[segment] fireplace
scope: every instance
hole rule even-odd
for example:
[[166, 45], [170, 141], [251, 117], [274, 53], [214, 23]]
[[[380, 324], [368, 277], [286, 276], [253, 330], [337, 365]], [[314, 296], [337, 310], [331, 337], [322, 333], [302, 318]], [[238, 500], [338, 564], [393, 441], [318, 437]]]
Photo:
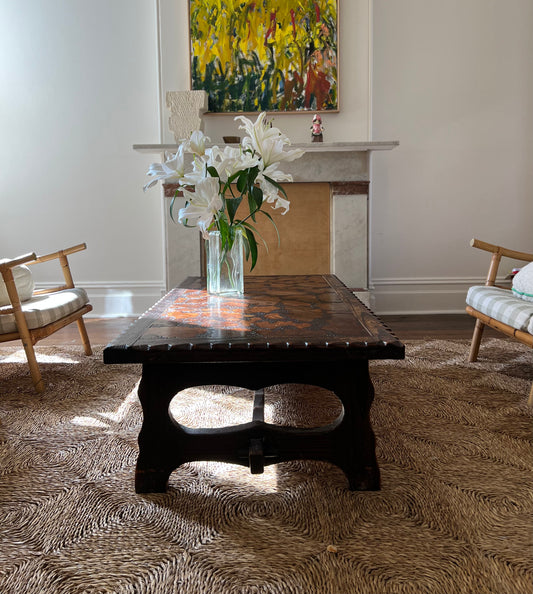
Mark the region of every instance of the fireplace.
[[[258, 259], [257, 274], [333, 273], [352, 290], [367, 291], [369, 282], [368, 223], [369, 211], [368, 206], [370, 183], [370, 157], [372, 151], [393, 149], [399, 142], [316, 143], [292, 145], [306, 152], [299, 160], [283, 164], [283, 170], [293, 175], [293, 182], [285, 185], [291, 204], [291, 211], [286, 215], [278, 218], [282, 245], [277, 248], [277, 239], [268, 241], [269, 253], [262, 253]], [[165, 204], [164, 212], [165, 262], [166, 284], [167, 290], [179, 284], [187, 277], [200, 275], [202, 271], [202, 244], [199, 234], [170, 220], [168, 203], [178, 186], [167, 183], [164, 187]], [[176, 150], [176, 145], [134, 145], [135, 150], [145, 153], [161, 153]], [[295, 238], [292, 245], [282, 242], [290, 233], [284, 231], [284, 226], [289, 227]], [[306, 241], [310, 248], [305, 250]]]

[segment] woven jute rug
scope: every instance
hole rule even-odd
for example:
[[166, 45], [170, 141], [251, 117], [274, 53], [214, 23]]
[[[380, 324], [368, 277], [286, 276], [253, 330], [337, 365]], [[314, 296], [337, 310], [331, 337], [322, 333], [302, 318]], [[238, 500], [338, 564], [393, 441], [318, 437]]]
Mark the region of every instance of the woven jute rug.
[[[473, 594], [531, 594], [533, 587], [532, 416], [526, 402], [533, 374], [531, 351], [512, 341], [493, 339], [483, 342], [479, 363], [467, 364], [467, 341], [408, 342], [406, 361], [370, 364], [377, 395], [371, 412], [383, 485], [379, 492], [349, 492], [344, 474], [329, 463], [298, 461], [269, 466], [263, 475], [251, 475], [247, 468], [212, 462], [188, 463], [172, 473], [167, 494], [137, 495], [134, 491], [134, 471], [142, 413], [136, 395], [140, 366], [104, 366], [100, 348], [88, 359], [78, 347], [38, 348], [38, 357], [48, 390], [40, 395], [33, 393], [22, 352], [16, 347], [0, 348], [0, 590], [1, 594], [156, 593], [337, 594], [346, 593]], [[252, 394], [244, 389], [205, 386], [178, 393], [171, 408], [178, 421], [190, 426], [220, 426], [250, 421]], [[266, 391], [266, 421], [308, 427], [327, 423], [339, 414], [339, 401], [329, 391], [308, 386], [273, 386]]]

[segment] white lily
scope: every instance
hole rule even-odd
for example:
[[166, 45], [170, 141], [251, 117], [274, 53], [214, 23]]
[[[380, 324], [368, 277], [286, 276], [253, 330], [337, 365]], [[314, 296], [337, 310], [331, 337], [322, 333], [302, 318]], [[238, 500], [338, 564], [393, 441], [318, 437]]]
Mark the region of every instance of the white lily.
[[264, 177], [265, 175], [277, 182], [287, 181], [292, 182], [292, 177], [290, 174], [284, 173], [276, 169], [276, 165], [271, 165], [271, 166], [258, 174], [257, 181], [260, 187], [263, 192], [264, 200], [268, 203], [272, 204], [274, 209], [283, 208], [284, 210], [281, 214], [285, 214], [289, 211], [290, 205], [290, 201], [280, 195], [278, 189]]
[[301, 157], [304, 153], [302, 149], [284, 150], [285, 143], [278, 139], [271, 139], [264, 142], [263, 145], [261, 154], [263, 162], [263, 166], [267, 168], [274, 164], [286, 161], [292, 161]]
[[183, 145], [180, 145], [177, 152], [169, 157], [164, 163], [154, 163], [150, 165], [147, 175], [154, 178], [144, 185], [143, 190], [145, 191], [155, 185], [158, 181], [179, 182], [184, 175], [185, 164], [184, 161], [184, 149]]
[[206, 142], [210, 140], [201, 130], [196, 130], [192, 132], [189, 140], [184, 143], [187, 150], [199, 156], [203, 156], [206, 151]]
[[184, 174], [184, 175], [181, 181], [181, 185], [186, 186], [194, 186], [203, 179], [209, 176], [207, 169], [209, 167], [214, 167], [216, 170], [218, 165], [217, 156], [220, 149], [216, 146], [206, 149], [204, 154], [200, 156], [195, 155], [192, 164], [192, 170]]
[[223, 203], [219, 193], [219, 182], [217, 178], [212, 177], [208, 177], [199, 181], [195, 187], [195, 192], [191, 192], [187, 190], [183, 190], [183, 194], [188, 204], [184, 208], [180, 209], [178, 219], [180, 223], [187, 225], [190, 219], [200, 229], [204, 238], [208, 237], [208, 229], [212, 222], [217, 212], [223, 208]]
[[192, 187], [196, 186], [199, 182], [207, 177], [207, 168], [210, 164], [207, 155], [200, 157], [194, 157], [192, 165], [192, 169], [186, 173], [185, 173], [180, 182], [182, 186]]
[[248, 135], [243, 140], [243, 146], [251, 148], [261, 156], [263, 163], [263, 167], [266, 168], [275, 163], [286, 161], [292, 161], [302, 156], [305, 152], [300, 149], [295, 149], [285, 152], [284, 147], [290, 145], [290, 139], [277, 128], [266, 126], [264, 122], [266, 115], [263, 111], [258, 117], [255, 123], [244, 116], [236, 116], [235, 120], [241, 120], [243, 124], [238, 129], [244, 129]]
[[234, 174], [240, 171], [254, 167], [259, 164], [260, 156], [254, 155], [247, 151], [245, 152], [238, 148], [226, 146], [223, 151], [214, 146], [214, 154], [213, 163], [219, 174], [221, 181], [225, 182]]
[[239, 126], [239, 129], [244, 129], [248, 136], [243, 139], [243, 146], [248, 146], [261, 154], [263, 143], [268, 140], [280, 138], [289, 143], [289, 139], [277, 128], [265, 125], [266, 112], [260, 113], [255, 122], [244, 116], [237, 116], [233, 119], [241, 121], [243, 125]]
[[284, 209], [282, 213], [280, 214], [284, 215], [289, 211], [290, 205], [290, 201], [278, 195], [275, 201], [273, 208], [275, 209], [279, 208], [283, 208]]
[[[261, 113], [254, 122], [243, 116], [235, 117], [242, 122], [240, 128], [246, 130], [247, 134], [239, 148], [228, 146], [221, 149], [217, 146], [205, 147], [209, 139], [200, 131], [193, 132], [190, 137], [181, 144], [175, 154], [166, 159], [164, 163], [151, 164], [148, 174], [152, 179], [144, 187], [145, 191], [159, 181], [178, 182], [187, 204], [179, 210], [178, 219], [181, 224], [198, 228], [206, 240], [211, 230], [218, 230], [226, 246], [230, 246], [235, 229], [246, 230], [246, 234], [243, 238], [248, 248], [246, 257], [251, 256], [252, 270], [257, 260], [257, 244], [253, 229], [245, 222], [267, 202], [274, 209], [282, 208], [282, 214], [289, 212], [290, 204], [279, 184], [288, 181], [292, 181], [292, 176], [277, 169], [280, 163], [297, 159], [305, 153], [301, 149], [285, 150], [291, 140], [278, 129], [265, 124], [266, 113]], [[238, 179], [238, 193], [232, 187], [227, 196], [222, 195], [226, 185], [230, 178]], [[184, 153], [193, 153], [192, 164], [185, 169]], [[170, 204], [170, 215], [173, 216], [173, 209], [178, 191]], [[246, 216], [246, 206], [250, 212]]]

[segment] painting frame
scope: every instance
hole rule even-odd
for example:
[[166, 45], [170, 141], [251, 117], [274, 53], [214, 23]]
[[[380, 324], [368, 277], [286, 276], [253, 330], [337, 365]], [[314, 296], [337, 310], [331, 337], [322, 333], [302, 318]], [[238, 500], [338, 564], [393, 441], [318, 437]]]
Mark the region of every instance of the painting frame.
[[188, 0], [190, 90], [206, 90], [209, 100], [208, 113], [238, 113], [251, 114], [265, 111], [269, 113], [339, 113], [339, 44], [338, 40], [339, 0], [306, 0], [296, 3], [281, 3], [277, 0], [264, 0], [236, 2], [232, 0]]

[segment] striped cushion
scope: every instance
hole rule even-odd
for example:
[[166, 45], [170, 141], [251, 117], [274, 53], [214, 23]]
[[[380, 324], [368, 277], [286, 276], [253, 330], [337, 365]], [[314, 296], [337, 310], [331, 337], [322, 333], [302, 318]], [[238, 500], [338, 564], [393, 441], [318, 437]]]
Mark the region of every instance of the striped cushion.
[[492, 318], [519, 330], [531, 332], [533, 317], [533, 303], [525, 301], [514, 296], [511, 291], [495, 287], [481, 286], [473, 286], [468, 291], [466, 303], [476, 310]]
[[[29, 328], [32, 329], [43, 327], [64, 317], [78, 310], [88, 303], [89, 301], [86, 291], [80, 288], [73, 288], [60, 291], [53, 293], [34, 296], [28, 301], [21, 304]], [[17, 332], [14, 314], [0, 315], [0, 335], [6, 333]], [[2, 310], [4, 308], [0, 308], [0, 314]]]

